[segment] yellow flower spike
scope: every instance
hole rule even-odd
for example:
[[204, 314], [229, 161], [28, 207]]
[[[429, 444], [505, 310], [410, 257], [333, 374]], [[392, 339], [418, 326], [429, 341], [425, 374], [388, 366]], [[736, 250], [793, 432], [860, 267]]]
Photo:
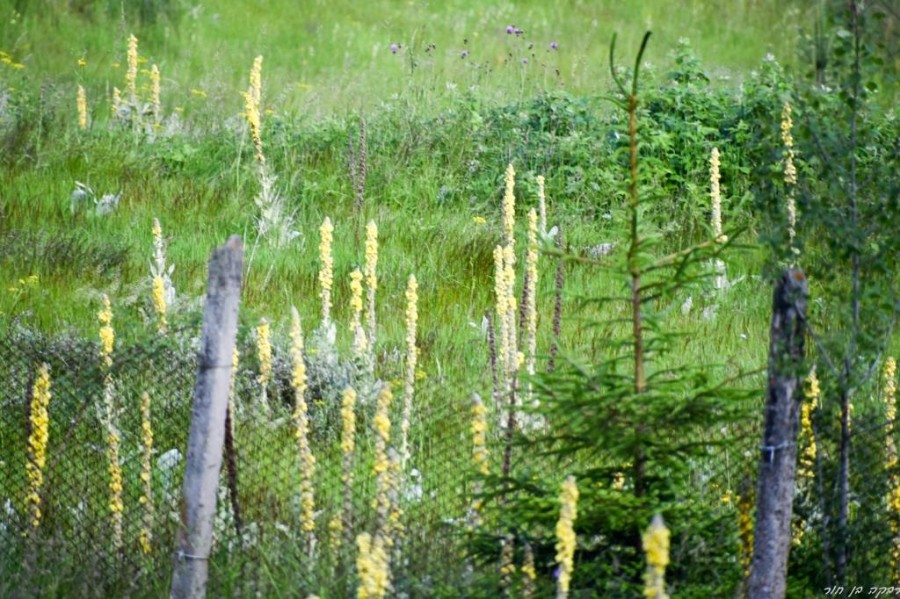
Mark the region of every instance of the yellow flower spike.
[[[536, 302], [538, 284], [538, 242], [537, 238], [538, 228], [538, 217], [534, 209], [531, 209], [528, 215], [528, 244], [526, 258], [526, 270], [529, 283], [529, 292], [527, 296], [525, 309], [527, 342], [525, 364], [527, 374], [532, 377], [535, 373], [536, 351], [537, 317]], [[528, 396], [532, 395], [530, 382]]]
[[152, 460], [153, 438], [150, 409], [151, 405], [150, 395], [145, 390], [141, 397], [141, 445], [142, 453], [140, 478], [142, 485], [141, 495], [139, 501], [143, 509], [142, 526], [139, 535], [139, 542], [141, 550], [146, 556], [152, 552], [152, 529], [154, 518], [154, 509], [152, 495]]
[[340, 513], [338, 513], [329, 520], [327, 526], [329, 542], [329, 546], [332, 556], [337, 556], [341, 546], [343, 533], [344, 532], [342, 519]]
[[344, 390], [341, 407], [341, 419], [342, 423], [341, 438], [341, 450], [342, 454], [341, 467], [341, 478], [343, 489], [343, 503], [338, 514], [332, 520], [330, 527], [332, 533], [331, 538], [332, 550], [335, 555], [341, 544], [341, 535], [343, 531], [343, 519], [349, 516], [353, 509], [353, 481], [356, 421], [355, 413], [356, 391], [349, 387]]
[[477, 394], [473, 396], [472, 411], [472, 418], [471, 429], [473, 441], [473, 458], [478, 472], [485, 476], [489, 474], [489, 467], [486, 441], [487, 429], [487, 410], [481, 398]]
[[249, 87], [247, 91], [243, 93], [245, 100], [245, 117], [249, 125], [251, 138], [253, 142], [257, 161], [260, 166], [265, 165], [265, 157], [263, 153], [261, 134], [261, 74], [262, 56], [257, 56], [250, 71], [249, 82]]
[[811, 480], [814, 476], [814, 470], [817, 453], [816, 439], [812, 426], [812, 414], [818, 407], [820, 395], [819, 383], [814, 370], [807, 378], [804, 393], [806, 400], [801, 405], [800, 428], [799, 439], [801, 450], [797, 470], [798, 481]]
[[83, 130], [87, 129], [88, 122], [87, 117], [87, 105], [86, 92], [83, 86], [78, 85], [77, 94], [77, 111], [79, 128]]
[[794, 156], [792, 130], [793, 125], [792, 120], [792, 108], [789, 102], [784, 102], [781, 120], [781, 134], [783, 143], [785, 150], [784, 159], [785, 163], [784, 168], [784, 182], [788, 185], [797, 185], [797, 173], [793, 162]]
[[379, 535], [375, 535], [374, 539], [367, 533], [362, 533], [357, 538], [358, 553], [357, 558], [357, 574], [359, 582], [357, 590], [357, 599], [382, 599], [386, 596], [389, 586], [389, 555], [386, 549], [384, 539]]
[[378, 251], [378, 229], [375, 221], [370, 221], [367, 226], [367, 233], [365, 247], [365, 265], [364, 270], [367, 295], [366, 313], [367, 339], [374, 359], [374, 348], [376, 332], [376, 293], [378, 285], [377, 271]]
[[504, 249], [504, 270], [507, 307], [506, 316], [508, 321], [507, 325], [508, 343], [509, 352], [507, 356], [508, 362], [508, 381], [511, 383], [519, 369], [520, 362], [519, 358], [516, 321], [517, 311], [517, 301], [515, 291], [516, 280], [515, 269], [515, 257], [512, 245], [508, 244]]
[[574, 530], [574, 523], [577, 517], [577, 503], [579, 495], [575, 477], [570, 475], [566, 478], [561, 487], [560, 502], [561, 506], [559, 519], [556, 526], [556, 560], [559, 564], [559, 575], [557, 581], [557, 599], [565, 599], [568, 595], [569, 588], [574, 566], [574, 554], [576, 546], [576, 536]]
[[884, 385], [883, 392], [883, 399], [886, 406], [886, 416], [890, 427], [888, 431], [893, 432], [893, 424], [896, 418], [896, 360], [892, 357], [888, 357], [885, 362], [883, 373], [883, 381]]
[[[472, 456], [476, 471], [481, 475], [486, 477], [489, 473], [489, 464], [486, 440], [487, 434], [487, 410], [480, 396], [476, 393], [473, 394], [471, 413]], [[479, 497], [483, 489], [483, 480], [476, 480], [474, 488], [474, 497], [470, 510], [467, 525], [470, 531], [481, 524], [481, 510], [483, 502]]]
[[259, 374], [258, 381], [262, 388], [262, 400], [264, 408], [268, 409], [267, 396], [267, 386], [271, 379], [273, 364], [272, 347], [270, 337], [271, 334], [269, 322], [263, 317], [256, 329], [257, 335], [257, 351], [259, 362]]
[[754, 538], [754, 524], [752, 511], [754, 506], [753, 495], [751, 490], [747, 489], [739, 494], [737, 503], [738, 513], [738, 527], [740, 543], [740, 561], [745, 579], [749, 574], [752, 561]]
[[504, 255], [502, 247], [498, 246], [494, 248], [495, 276], [495, 299], [498, 329], [498, 360], [500, 379], [500, 389], [505, 391], [509, 384], [508, 370], [509, 356], [516, 349], [509, 346], [509, 320], [506, 315], [509, 309], [506, 272], [504, 264]]
[[721, 195], [720, 184], [720, 155], [718, 149], [714, 147], [711, 152], [710, 161], [710, 188], [713, 237], [715, 241], [722, 243], [727, 241], [727, 236], [723, 234], [722, 229]]
[[101, 345], [100, 351], [101, 367], [105, 370], [104, 379], [104, 397], [102, 418], [107, 431], [107, 452], [109, 481], [108, 486], [110, 494], [109, 503], [113, 547], [118, 550], [122, 547], [122, 515], [124, 507], [122, 497], [123, 488], [122, 471], [119, 455], [118, 412], [115, 402], [115, 395], [112, 374], [110, 370], [113, 364], [111, 356], [114, 348], [115, 332], [112, 326], [113, 315], [109, 298], [105, 293], [102, 297], [103, 306], [97, 317], [101, 325], [99, 333]]
[[358, 553], [357, 554], [357, 575], [359, 582], [357, 592], [357, 599], [369, 599], [374, 596], [370, 588], [370, 583], [371, 573], [373, 566], [371, 559], [371, 536], [367, 533], [361, 533], [357, 538]]
[[504, 175], [505, 190], [502, 202], [502, 220], [505, 244], [511, 247], [514, 246], [515, 206], [515, 197], [514, 193], [515, 183], [515, 170], [511, 162], [509, 164]]
[[794, 242], [796, 231], [797, 214], [794, 190], [797, 183], [797, 172], [794, 163], [794, 156], [792, 129], [793, 125], [791, 115], [792, 111], [790, 103], [784, 102], [781, 118], [781, 134], [784, 147], [783, 159], [784, 163], [784, 182], [788, 189], [787, 194], [787, 205], [788, 227], [789, 247], [795, 254]]
[[301, 323], [298, 311], [292, 306], [291, 350], [292, 366], [292, 385], [295, 396], [294, 423], [296, 428], [295, 435], [297, 441], [301, 472], [300, 491], [301, 517], [301, 530], [308, 535], [308, 551], [310, 555], [315, 544], [315, 504], [314, 497], [316, 462], [310, 446], [309, 437], [308, 407], [305, 397], [307, 386], [307, 376], [303, 353], [303, 339]]
[[512, 596], [512, 577], [516, 571], [516, 567], [514, 561], [514, 546], [515, 538], [512, 534], [508, 534], [501, 540], [500, 569], [501, 586], [504, 591], [504, 595], [508, 597]]
[[333, 260], [332, 249], [334, 228], [329, 217], [326, 217], [320, 227], [320, 241], [319, 248], [321, 267], [318, 275], [320, 286], [320, 296], [322, 303], [322, 323], [323, 327], [329, 326], [331, 319], [331, 313], [332, 301], [331, 294], [333, 283]]
[[44, 469], [49, 438], [49, 404], [51, 397], [51, 383], [49, 366], [45, 363], [40, 366], [32, 391], [29, 416], [31, 430], [27, 444], [27, 455], [26, 472], [28, 483], [28, 492], [26, 499], [29, 511], [29, 516], [32, 529], [37, 529], [41, 520], [41, 499], [40, 494], [44, 478]]
[[547, 234], [546, 204], [545, 191], [545, 179], [543, 175], [539, 175], [536, 179], [538, 187], [539, 226], [539, 230], [543, 236]]
[[646, 531], [642, 534], [642, 545], [646, 555], [647, 569], [645, 576], [645, 582], [644, 597], [648, 599], [669, 599], [665, 589], [665, 568], [669, 564], [670, 532], [664, 523], [661, 515], [657, 514]]
[[113, 87], [112, 97], [111, 104], [111, 109], [113, 117], [117, 117], [119, 108], [122, 102], [121, 99], [121, 92], [117, 87]]
[[158, 320], [158, 332], [165, 335], [167, 328], [167, 317], [166, 313], [167, 309], [165, 295], [165, 284], [162, 276], [154, 276], [152, 283], [152, 297], [154, 308], [157, 314]]
[[103, 307], [98, 314], [98, 319], [101, 325], [99, 332], [101, 347], [101, 362], [107, 368], [112, 367], [112, 360], [111, 356], [114, 348], [115, 334], [112, 324], [113, 315], [109, 298], [106, 294], [102, 294], [102, 299]]
[[883, 368], [883, 399], [886, 405], [886, 417], [888, 422], [886, 436], [886, 468], [889, 478], [889, 491], [887, 497], [887, 503], [893, 537], [890, 555], [891, 559], [891, 574], [894, 579], [900, 577], [900, 475], [897, 471], [898, 456], [893, 437], [896, 414], [896, 360], [892, 357], [888, 357]]
[[137, 101], [136, 88], [136, 84], [138, 65], [138, 40], [132, 33], [128, 39], [127, 63], [126, 82], [126, 89], [130, 101], [133, 105]]
[[356, 430], [355, 419], [355, 410], [356, 394], [355, 390], [351, 388], [347, 388], [344, 392], [341, 411], [342, 425], [341, 450], [345, 455], [353, 453], [355, 448], [355, 434]]
[[161, 116], [161, 103], [160, 96], [161, 92], [160, 87], [160, 73], [156, 64], [153, 64], [150, 71], [151, 89], [151, 103], [153, 114], [154, 125], [159, 124]]
[[113, 547], [117, 550], [122, 549], [123, 519], [124, 505], [122, 496], [124, 488], [123, 483], [123, 474], [120, 462], [120, 442], [119, 435], [111, 429], [107, 436], [107, 452], [109, 481], [108, 488], [110, 493], [108, 506], [110, 513]]
[[537, 575], [533, 550], [529, 543], [524, 543], [524, 559], [521, 571], [523, 576], [522, 583], [522, 595], [523, 599], [530, 599], [534, 597], [535, 593], [535, 583], [537, 579]]
[[418, 310], [418, 287], [415, 275], [410, 275], [405, 295], [407, 300], [406, 319], [407, 334], [406, 339], [406, 376], [404, 386], [404, 400], [401, 424], [400, 455], [403, 472], [410, 456], [408, 444], [408, 436], [415, 386], [417, 358], [416, 336], [417, 332]]
[[351, 273], [351, 281], [350, 285], [351, 293], [351, 298], [350, 305], [352, 314], [350, 328], [353, 339], [353, 346], [354, 352], [358, 355], [363, 355], [367, 350], [367, 341], [365, 332], [362, 323], [363, 301], [363, 274], [358, 268]]
[[375, 500], [377, 531], [382, 531], [386, 528], [391, 506], [391, 491], [392, 487], [390, 465], [390, 457], [388, 451], [391, 425], [390, 418], [390, 410], [393, 397], [390, 385], [386, 384], [382, 388], [377, 398], [373, 426], [375, 433], [373, 470], [376, 478]]

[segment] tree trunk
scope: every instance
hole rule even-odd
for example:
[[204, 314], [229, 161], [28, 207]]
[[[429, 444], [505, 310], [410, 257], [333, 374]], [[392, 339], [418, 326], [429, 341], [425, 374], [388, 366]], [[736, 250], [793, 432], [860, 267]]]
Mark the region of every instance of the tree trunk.
[[806, 277], [801, 270], [792, 268], [784, 272], [774, 289], [764, 433], [760, 461], [753, 557], [748, 587], [750, 599], [778, 599], [785, 596], [788, 558], [791, 539], [791, 524], [796, 464], [796, 443], [799, 421], [806, 324], [805, 317], [808, 292]]

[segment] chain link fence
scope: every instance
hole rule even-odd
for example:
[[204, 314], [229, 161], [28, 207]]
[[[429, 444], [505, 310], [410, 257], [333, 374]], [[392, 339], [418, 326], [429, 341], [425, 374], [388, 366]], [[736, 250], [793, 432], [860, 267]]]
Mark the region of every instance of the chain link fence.
[[[123, 484], [122, 545], [117, 548], [112, 517], [107, 434], [102, 413], [105, 379], [97, 342], [69, 336], [45, 336], [11, 322], [0, 339], [0, 489], [0, 542], [3, 578], [0, 584], [2, 596], [165, 596], [178, 543], [180, 501], [200, 328], [116, 343], [109, 371], [119, 408], [120, 456]], [[314, 335], [307, 345], [310, 442], [315, 461], [315, 529], [311, 535], [302, 528], [300, 499], [301, 467], [297, 446], [289, 344], [275, 337], [272, 375], [263, 392], [253, 330], [241, 330], [227, 441], [218, 495], [213, 553], [210, 557], [209, 596], [294, 596], [327, 590], [341, 597], [355, 592], [356, 536], [376, 527], [373, 423], [376, 396], [387, 382], [372, 378], [361, 363], [339, 359], [334, 348]], [[401, 526], [396, 528], [392, 580], [395, 592], [426, 597], [462, 576], [463, 548], [460, 532], [471, 493], [469, 405], [466, 396], [448, 392], [440, 380], [418, 380], [409, 438], [410, 460], [396, 491]], [[32, 491], [28, 467], [35, 379], [42, 364], [48, 365], [51, 379], [48, 440], [40, 496], [40, 523], [33, 527], [28, 496]], [[348, 385], [357, 389], [356, 435], [349, 505], [343, 502], [340, 396]], [[152, 433], [151, 501], [143, 502], [141, 395], [149, 393]], [[396, 386], [390, 414], [395, 436], [402, 413], [402, 387]], [[378, 367], [394, 378], [402, 378], [400, 357]], [[339, 535], [332, 528], [337, 517], [344, 527]], [[142, 547], [141, 534], [149, 532], [149, 548]]]

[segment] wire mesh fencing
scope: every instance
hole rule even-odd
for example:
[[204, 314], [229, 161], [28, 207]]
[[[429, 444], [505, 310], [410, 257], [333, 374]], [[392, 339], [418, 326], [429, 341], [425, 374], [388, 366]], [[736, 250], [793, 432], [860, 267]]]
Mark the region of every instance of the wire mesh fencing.
[[[311, 333], [304, 350], [308, 461], [299, 439], [297, 386], [289, 336], [279, 330], [271, 341], [271, 366], [261, 354], [257, 329], [240, 329], [214, 526], [215, 540], [209, 559], [209, 596], [355, 596], [362, 572], [378, 559], [374, 539], [390, 539], [379, 550], [390, 557], [391, 596], [458, 596], [478, 572], [499, 576], [504, 530], [496, 530], [496, 557], [473, 559], [471, 525], [482, 477], [473, 450], [472, 389], [482, 389], [487, 404], [485, 450], [498, 471], [507, 437], [490, 393], [491, 377], [487, 364], [468, 389], [451, 387], [441, 376], [416, 379], [413, 406], [406, 425], [403, 351], [384, 351], [375, 367], [366, 356], [336, 350], [329, 330]], [[105, 366], [100, 342], [71, 335], [45, 335], [11, 321], [0, 334], [0, 590], [1, 596], [159, 596], [168, 593], [181, 524], [180, 505], [200, 334], [199, 327], [169, 331], [165, 336], [124, 331]], [[892, 501], [900, 489], [893, 420], [886, 391], [877, 387], [860, 394], [853, 413], [847, 522], [843, 530], [836, 525], [840, 516], [840, 425], [835, 401], [821, 400], [802, 422], [796, 450], [806, 467], [798, 471], [790, 573], [803, 588], [824, 588], [833, 580], [838, 543], [848, 547], [848, 573], [874, 585], [896, 568], [900, 511]], [[697, 431], [709, 454], [685, 464], [690, 476], [682, 500], [716, 506], [705, 521], [675, 523], [682, 539], [711, 540], [731, 548], [728, 569], [712, 568], [704, 575], [720, 587], [739, 586], [752, 553], [752, 523], [762, 424], [762, 402], [746, 409], [747, 418], [719, 430]], [[510, 470], [548, 471], [556, 463], [514, 445]], [[684, 544], [671, 548], [673, 569], [690, 560], [700, 546]], [[45, 371], [50, 381], [46, 423], [40, 416], [37, 388]], [[111, 453], [108, 401], [115, 405], [117, 449]], [[554, 554], [537, 554], [537, 571], [552, 572]], [[596, 532], [580, 530], [579, 550], [588, 551]], [[401, 455], [402, 429], [408, 430], [408, 454]], [[348, 414], [346, 389], [356, 394]], [[34, 474], [44, 444], [40, 478]], [[522, 566], [521, 548], [512, 559]], [[309, 480], [313, 494], [303, 495]]]
[[[378, 504], [389, 501], [393, 589], [416, 596], [428, 596], [436, 585], [447, 584], [461, 572], [462, 546], [457, 534], [465, 518], [470, 491], [468, 400], [446, 392], [439, 381], [418, 381], [408, 427], [408, 459], [400, 472], [399, 439], [405, 404], [402, 385], [375, 378], [365, 360], [340, 359], [328, 340], [312, 336], [305, 355], [308, 377], [308, 443], [315, 463], [309, 475], [300, 450], [289, 342], [274, 342], [271, 369], [264, 381], [255, 331], [247, 330], [239, 342], [216, 511], [208, 588], [213, 596], [270, 596], [290, 589], [309, 592], [329, 590], [342, 597], [355, 590], [359, 534], [386, 528]], [[0, 539], [4, 575], [0, 595], [42, 596], [52, 579], [58, 594], [73, 596], [115, 596], [123, 593], [153, 596], [166, 593], [178, 541], [180, 499], [195, 377], [199, 330], [182, 330], [116, 343], [109, 368], [102, 364], [100, 343], [75, 337], [43, 335], [13, 324], [0, 339], [0, 477]], [[44, 460], [38, 485], [30, 474], [34, 465], [35, 387], [44, 364], [51, 378]], [[391, 438], [380, 450], [375, 422], [380, 397], [389, 385], [394, 391], [387, 413]], [[352, 451], [342, 445], [342, 429], [348, 425], [342, 402], [347, 388], [354, 388]], [[104, 404], [111, 396], [116, 406], [117, 458], [110, 458], [110, 434]], [[312, 523], [304, 522], [303, 476], [313, 481]], [[378, 480], [379, 451], [387, 457], [394, 475], [388, 488]], [[388, 359], [381, 371], [399, 377], [401, 361]], [[121, 482], [117, 490], [111, 461], [116, 462]]]

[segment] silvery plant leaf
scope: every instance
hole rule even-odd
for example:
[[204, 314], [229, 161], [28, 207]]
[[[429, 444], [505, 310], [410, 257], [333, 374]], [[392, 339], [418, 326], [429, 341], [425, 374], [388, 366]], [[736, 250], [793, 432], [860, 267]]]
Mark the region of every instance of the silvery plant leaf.
[[94, 192], [90, 187], [83, 183], [76, 181], [75, 183], [76, 187], [70, 195], [70, 209], [73, 214], [77, 212], [82, 206], [94, 197]]
[[100, 198], [100, 200], [96, 202], [95, 211], [95, 216], [103, 216], [112, 212], [116, 209], [121, 198], [121, 192], [117, 194], [106, 194]]
[[587, 252], [591, 257], [596, 259], [610, 255], [614, 250], [617, 244], [613, 243], [601, 243], [587, 249]]

